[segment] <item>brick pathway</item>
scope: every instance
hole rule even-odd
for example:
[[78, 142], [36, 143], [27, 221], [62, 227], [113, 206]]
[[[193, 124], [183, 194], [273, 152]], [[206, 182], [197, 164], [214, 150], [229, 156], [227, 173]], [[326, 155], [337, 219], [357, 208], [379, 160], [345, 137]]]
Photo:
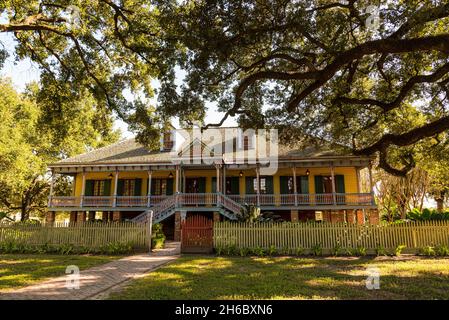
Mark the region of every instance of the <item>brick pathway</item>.
[[80, 275], [80, 289], [66, 289], [66, 283], [69, 276], [63, 276], [47, 280], [40, 283], [15, 290], [0, 291], [0, 300], [82, 300], [105, 296], [104, 293], [128, 281], [139, 277], [165, 264], [178, 258], [180, 253], [180, 248], [179, 243], [173, 242], [168, 242], [165, 248], [149, 254], [143, 254], [131, 256], [102, 265], [85, 270], [81, 270]]

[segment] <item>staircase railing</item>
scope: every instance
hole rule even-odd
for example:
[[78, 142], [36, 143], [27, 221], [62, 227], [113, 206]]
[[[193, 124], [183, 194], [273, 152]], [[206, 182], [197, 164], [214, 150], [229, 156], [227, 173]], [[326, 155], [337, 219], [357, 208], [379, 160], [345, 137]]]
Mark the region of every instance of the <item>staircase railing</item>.
[[[215, 206], [220, 207], [232, 213], [232, 215], [236, 215], [240, 213], [243, 207], [243, 206], [225, 195], [220, 193], [198, 194], [183, 194], [179, 193], [168, 197], [151, 208], [153, 212], [153, 220], [155, 223], [164, 219], [164, 216], [168, 214], [177, 207], [188, 207], [196, 205], [209, 206]], [[147, 221], [148, 211], [146, 211], [131, 220], [132, 222], [143, 223]]]
[[230, 211], [235, 214], [240, 214], [242, 209], [243, 209], [243, 206], [226, 195], [220, 193], [219, 195], [218, 193], [218, 200], [221, 205], [226, 209]]
[[[161, 216], [162, 215], [169, 210], [176, 207], [176, 196], [178, 195], [173, 195], [166, 198], [162, 201], [160, 202], [151, 209], [153, 212], [153, 219], [154, 221], [158, 221]], [[149, 211], [146, 211], [131, 220], [132, 222], [141, 223], [146, 221], [147, 217], [147, 212]]]

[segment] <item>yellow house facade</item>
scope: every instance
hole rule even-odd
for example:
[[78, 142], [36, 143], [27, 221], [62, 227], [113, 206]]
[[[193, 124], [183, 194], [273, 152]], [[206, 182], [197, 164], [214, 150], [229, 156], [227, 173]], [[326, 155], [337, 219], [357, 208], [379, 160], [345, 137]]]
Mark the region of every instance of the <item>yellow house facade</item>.
[[50, 195], [47, 222], [53, 222], [58, 212], [70, 211], [70, 222], [80, 222], [96, 220], [107, 221], [127, 220], [136, 222], [145, 221], [151, 213], [153, 222], [161, 222], [168, 237], [179, 239], [180, 221], [188, 215], [200, 214], [215, 220], [236, 219], [247, 204], [259, 207], [263, 213], [269, 211], [284, 221], [303, 221], [312, 220], [354, 223], [378, 223], [378, 215], [372, 192], [372, 181], [369, 190], [363, 190], [360, 175], [361, 170], [368, 170], [371, 174], [371, 159], [315, 147], [276, 146], [276, 157], [270, 156], [270, 162], [258, 157], [254, 161], [236, 160], [231, 156], [240, 150], [245, 155], [259, 146], [249, 134], [244, 133], [232, 143], [233, 149], [231, 153], [203, 152], [211, 144], [196, 141], [203, 157], [194, 161], [185, 161], [185, 152], [182, 157], [177, 157], [183, 149], [192, 157], [196, 140], [177, 149], [174, 133], [163, 137], [161, 150], [149, 150], [134, 139], [130, 139], [50, 165], [53, 175], [69, 175], [73, 177], [72, 194], [64, 196], [53, 194], [53, 187]]

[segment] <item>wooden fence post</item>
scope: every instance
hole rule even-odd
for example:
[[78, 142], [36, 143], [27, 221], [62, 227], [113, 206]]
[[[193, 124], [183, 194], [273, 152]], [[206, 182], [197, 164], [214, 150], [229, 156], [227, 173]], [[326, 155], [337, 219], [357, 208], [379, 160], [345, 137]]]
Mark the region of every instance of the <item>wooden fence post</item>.
[[151, 210], [150, 209], [147, 213], [148, 232], [149, 242], [149, 253], [151, 253], [152, 247], [152, 229], [153, 215], [153, 211]]

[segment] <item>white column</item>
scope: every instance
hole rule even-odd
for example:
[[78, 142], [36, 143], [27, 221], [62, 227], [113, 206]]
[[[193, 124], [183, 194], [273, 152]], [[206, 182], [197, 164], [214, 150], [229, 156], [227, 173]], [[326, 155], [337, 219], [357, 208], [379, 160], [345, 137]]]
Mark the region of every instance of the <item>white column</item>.
[[86, 183], [85, 175], [85, 171], [83, 168], [82, 177], [82, 187], [81, 194], [80, 207], [84, 207], [83, 206], [85, 191], [85, 181]]
[[260, 170], [259, 166], [257, 166], [256, 171], [256, 177], [257, 193], [257, 206], [260, 206]]
[[332, 163], [331, 168], [331, 181], [333, 198], [333, 204], [336, 205], [336, 195], [335, 180], [334, 167]]
[[179, 193], [179, 188], [180, 176], [179, 172], [180, 174], [179, 166], [176, 166], [175, 175], [176, 175], [175, 180], [175, 193]]
[[372, 175], [372, 164], [370, 160], [369, 165], [369, 178], [370, 188], [370, 192], [372, 196], [372, 200], [371, 198], [372, 204], [375, 204], [374, 197], [374, 189], [373, 191], [374, 185]]
[[117, 203], [117, 198], [118, 182], [118, 178], [119, 174], [117, 169], [115, 172], [114, 188], [113, 199], [113, 207], [116, 207]]
[[147, 207], [150, 207], [151, 203], [151, 193], [152, 177], [152, 170], [148, 171], [148, 182], [147, 199]]
[[221, 189], [220, 184], [220, 166], [217, 164], [215, 165], [216, 169], [216, 192], [219, 193], [220, 193]]
[[360, 168], [358, 167], [356, 167], [356, 171], [357, 185], [357, 193], [361, 193], [362, 188], [361, 185], [360, 172]]
[[297, 186], [296, 171], [296, 167], [294, 167], [292, 168], [293, 174], [293, 178], [294, 194], [294, 202], [296, 207], [298, 204], [297, 190]]
[[48, 207], [50, 207], [52, 203], [53, 192], [55, 179], [55, 174], [53, 168], [51, 171], [50, 189], [48, 204]]
[[183, 169], [181, 172], [181, 177], [182, 181], [181, 186], [181, 193], [185, 193], [186, 191], [186, 177], [185, 172]]
[[[221, 191], [220, 173], [220, 166], [219, 164], [215, 164], [216, 170], [216, 193], [220, 193]], [[221, 196], [219, 195], [218, 194], [216, 198], [217, 200], [216, 206], [219, 207], [220, 205]]]
[[222, 166], [222, 193], [225, 194], [226, 194], [226, 168], [224, 163]]

